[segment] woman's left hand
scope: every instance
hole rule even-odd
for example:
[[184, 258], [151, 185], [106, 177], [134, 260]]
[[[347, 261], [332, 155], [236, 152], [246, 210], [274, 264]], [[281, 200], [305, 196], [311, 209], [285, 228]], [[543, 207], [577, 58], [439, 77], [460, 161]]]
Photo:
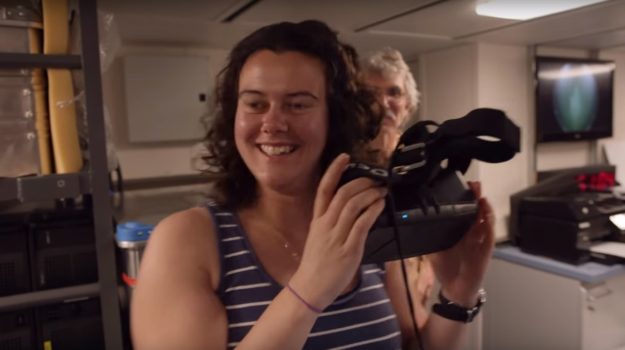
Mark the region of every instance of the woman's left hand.
[[481, 186], [479, 182], [468, 182], [479, 202], [478, 216], [475, 222], [461, 240], [454, 246], [444, 251], [432, 254], [429, 257], [434, 271], [440, 283], [443, 295], [450, 300], [466, 307], [473, 307], [477, 301], [477, 293], [481, 286], [494, 246], [494, 214], [491, 206], [487, 200], [481, 196]]

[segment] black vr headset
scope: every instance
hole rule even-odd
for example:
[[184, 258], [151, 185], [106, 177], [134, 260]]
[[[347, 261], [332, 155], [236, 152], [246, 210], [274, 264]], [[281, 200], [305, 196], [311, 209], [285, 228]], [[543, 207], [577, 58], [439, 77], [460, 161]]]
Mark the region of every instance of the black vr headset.
[[[478, 211], [478, 201], [460, 176], [465, 173], [473, 159], [494, 163], [504, 162], [512, 158], [520, 150], [520, 130], [500, 109], [475, 109], [464, 117], [448, 120], [439, 125], [432, 121], [418, 122], [403, 133], [391, 158], [388, 169], [377, 168], [361, 163], [351, 163], [345, 171], [341, 180], [341, 184], [362, 176], [368, 177], [385, 184], [389, 187], [385, 210], [377, 220], [369, 234], [366, 242], [363, 263], [377, 263], [426, 254], [450, 248], [458, 242], [476, 220]], [[431, 132], [430, 127], [437, 127]]]

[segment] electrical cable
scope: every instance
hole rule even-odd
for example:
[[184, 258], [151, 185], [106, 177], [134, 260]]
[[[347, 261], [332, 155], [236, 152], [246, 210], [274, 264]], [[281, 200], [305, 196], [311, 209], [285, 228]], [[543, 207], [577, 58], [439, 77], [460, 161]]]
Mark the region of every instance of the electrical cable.
[[393, 232], [396, 244], [396, 247], [400, 257], [402, 276], [403, 280], [409, 307], [411, 321], [412, 321], [413, 330], [420, 350], [425, 350], [416, 320], [415, 310], [408, 281], [403, 253], [401, 246], [401, 241], [396, 221], [395, 215], [396, 209], [394, 200], [391, 189], [392, 183], [390, 180], [392, 172], [392, 168], [389, 164], [388, 172], [389, 176], [389, 180], [387, 184], [389, 191], [386, 200], [388, 219], [393, 228]]

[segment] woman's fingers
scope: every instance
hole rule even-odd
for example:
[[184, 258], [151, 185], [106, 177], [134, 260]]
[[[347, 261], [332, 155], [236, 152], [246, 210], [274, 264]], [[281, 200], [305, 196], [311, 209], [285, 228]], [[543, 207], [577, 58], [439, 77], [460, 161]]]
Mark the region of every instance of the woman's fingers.
[[371, 204], [367, 208], [355, 221], [349, 234], [345, 242], [345, 245], [349, 251], [355, 251], [357, 254], [362, 255], [364, 248], [366, 238], [370, 229], [385, 207], [385, 197], [380, 197]]
[[335, 225], [348, 202], [354, 197], [365, 191], [378, 188], [380, 186], [369, 178], [361, 177], [346, 183], [337, 189], [325, 213], [327, 222], [333, 225]]
[[[355, 194], [349, 198], [342, 207], [336, 222], [337, 236], [335, 239], [342, 243], [346, 241], [348, 237], [353, 234], [353, 231], [361, 228], [356, 228], [356, 222], [359, 217], [365, 214], [367, 209], [380, 199], [384, 199], [388, 189], [376, 186], [374, 187], [370, 187]], [[371, 226], [368, 226], [363, 229], [368, 232]], [[370, 223], [372, 225], [377, 217]]]
[[475, 198], [481, 198], [481, 182], [477, 181], [468, 181], [468, 184], [470, 188], [474, 194]]
[[492, 245], [494, 241], [494, 216], [491, 205], [486, 198], [480, 198], [477, 218], [463, 240], [468, 243], [471, 248], [467, 249], [474, 249], [476, 245]]
[[479, 199], [478, 204], [477, 223], [475, 224], [482, 225], [492, 227], [494, 224], [494, 213], [489, 201], [483, 197]]
[[493, 226], [494, 224], [495, 218], [493, 209], [489, 201], [486, 198], [482, 198], [484, 199], [480, 201], [480, 208], [482, 211], [482, 215], [486, 222], [489, 226]]
[[495, 218], [494, 213], [492, 207], [490, 203], [485, 197], [480, 200], [480, 224], [485, 226], [482, 237], [479, 238], [479, 241], [489, 246], [494, 244], [494, 230]]
[[[482, 197], [481, 188], [481, 183], [478, 181], [469, 181], [468, 184], [475, 196], [478, 200], [478, 212], [477, 219], [472, 229], [475, 235], [484, 236], [485, 233], [492, 233], [495, 218], [494, 217], [494, 213], [492, 207], [487, 199]], [[482, 242], [485, 237], [479, 237], [479, 241]]]
[[327, 210], [336, 192], [336, 188], [345, 169], [349, 162], [350, 156], [344, 153], [342, 153], [335, 158], [326, 171], [323, 176], [318, 187], [314, 205], [313, 218], [316, 218], [324, 214]]

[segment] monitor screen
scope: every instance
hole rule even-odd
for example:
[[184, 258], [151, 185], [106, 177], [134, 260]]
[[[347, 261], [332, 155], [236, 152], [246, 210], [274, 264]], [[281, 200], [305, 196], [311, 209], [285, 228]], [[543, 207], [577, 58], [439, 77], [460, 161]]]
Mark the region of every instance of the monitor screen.
[[612, 136], [613, 104], [613, 83], [615, 66], [614, 62], [588, 59], [556, 58], [552, 57], [536, 57], [535, 73], [536, 81], [536, 142], [583, 140], [594, 139]]

